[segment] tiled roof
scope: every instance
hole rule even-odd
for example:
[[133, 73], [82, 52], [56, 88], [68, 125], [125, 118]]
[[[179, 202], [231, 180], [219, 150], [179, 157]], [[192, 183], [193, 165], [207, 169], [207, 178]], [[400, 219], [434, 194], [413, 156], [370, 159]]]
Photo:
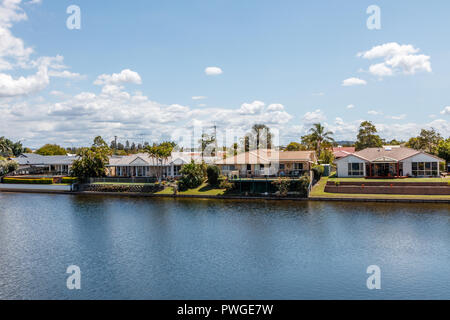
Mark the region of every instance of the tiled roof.
[[424, 152], [404, 147], [383, 147], [379, 148], [368, 148], [354, 153], [353, 155], [365, 160], [372, 162], [381, 162], [400, 161], [422, 153], [434, 158], [440, 161], [445, 161], [435, 156], [428, 154]]
[[216, 164], [225, 165], [231, 165], [254, 164], [269, 164], [272, 162], [276, 162], [281, 161], [285, 162], [304, 161], [316, 162], [315, 151], [288, 151], [282, 152], [274, 150], [264, 149], [261, 150], [255, 150], [248, 152], [239, 154], [235, 156], [216, 162]]
[[26, 153], [12, 160], [16, 161], [20, 165], [70, 165], [79, 157], [75, 156], [44, 156], [37, 154]]

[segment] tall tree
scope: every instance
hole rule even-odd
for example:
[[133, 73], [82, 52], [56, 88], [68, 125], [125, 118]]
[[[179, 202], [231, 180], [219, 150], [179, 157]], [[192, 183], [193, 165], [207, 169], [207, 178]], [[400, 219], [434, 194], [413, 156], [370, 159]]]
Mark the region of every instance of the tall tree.
[[255, 146], [255, 149], [259, 150], [260, 149], [272, 149], [272, 141], [273, 135], [270, 131], [269, 127], [263, 124], [254, 124], [252, 127], [252, 133]]
[[24, 149], [21, 142], [15, 142], [15, 143], [8, 139], [4, 137], [0, 137], [0, 155], [6, 156], [7, 157], [14, 156], [16, 157], [23, 153]]
[[95, 137], [93, 145], [89, 148], [81, 148], [78, 154], [79, 158], [73, 163], [72, 170], [72, 176], [76, 177], [83, 181], [89, 178], [104, 177], [106, 174], [106, 167], [109, 162], [109, 156], [111, 152], [104, 140], [100, 137]]
[[361, 123], [355, 146], [357, 151], [359, 151], [367, 148], [371, 148], [382, 147], [383, 145], [382, 139], [376, 134], [377, 130], [375, 126], [369, 121], [365, 121]]
[[443, 159], [446, 160], [447, 168], [450, 163], [450, 136], [449, 138], [445, 140], [441, 140], [437, 148], [438, 156]]
[[308, 148], [304, 145], [300, 143], [296, 142], [291, 142], [290, 144], [286, 146], [285, 151], [303, 151], [307, 149]]
[[162, 181], [163, 169], [167, 164], [167, 161], [176, 145], [174, 142], [164, 142], [160, 144], [155, 144], [146, 147], [146, 151], [153, 160], [154, 165], [156, 161], [157, 173], [157, 177], [158, 181]]
[[302, 137], [302, 141], [308, 145], [312, 146], [317, 152], [320, 158], [322, 151], [325, 147], [330, 147], [334, 139], [332, 138], [333, 132], [326, 130], [324, 126], [319, 123], [317, 123], [309, 130], [310, 134], [306, 136]]
[[420, 135], [416, 137], [411, 138], [406, 145], [411, 148], [416, 150], [420, 150], [425, 151], [431, 154], [437, 154], [438, 150], [437, 150], [440, 143], [443, 139], [442, 137], [435, 129], [431, 128], [430, 130], [422, 129]]
[[36, 153], [43, 156], [66, 155], [67, 154], [67, 150], [58, 145], [54, 144], [46, 144], [37, 150]]

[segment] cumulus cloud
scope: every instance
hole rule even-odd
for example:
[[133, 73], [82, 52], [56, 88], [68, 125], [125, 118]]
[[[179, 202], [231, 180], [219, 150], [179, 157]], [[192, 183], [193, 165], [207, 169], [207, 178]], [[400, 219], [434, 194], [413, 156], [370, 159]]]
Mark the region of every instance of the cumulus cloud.
[[375, 110], [371, 110], [367, 112], [369, 113], [367, 114], [377, 116], [379, 115], [381, 115], [384, 113]]
[[265, 105], [265, 103], [260, 101], [255, 101], [251, 103], [246, 103], [242, 104], [240, 109], [239, 112], [239, 113], [243, 115], [254, 114], [260, 113], [263, 109]]
[[444, 115], [450, 115], [450, 106], [447, 106], [447, 108], [446, 106], [442, 112], [441, 110], [441, 114]]
[[347, 109], [353, 109], [356, 107], [352, 104], [349, 104], [347, 107]]
[[368, 83], [365, 80], [354, 77], [347, 79], [343, 81], [342, 86], [354, 86], [361, 85], [365, 85]]
[[208, 98], [205, 96], [194, 96], [193, 95], [192, 100], [203, 100]]
[[49, 79], [48, 75], [47, 68], [43, 66], [38, 71], [36, 74], [26, 77], [20, 76], [22, 77], [14, 78], [8, 74], [0, 73], [0, 97], [11, 97], [27, 95], [41, 90], [45, 88], [49, 83]]
[[386, 118], [394, 120], [402, 120], [406, 118], [408, 116], [405, 114], [400, 114], [402, 115], [391, 116], [387, 116]]
[[219, 75], [223, 73], [222, 69], [218, 67], [207, 67], [205, 70], [205, 74], [211, 76]]
[[430, 61], [431, 57], [423, 54], [418, 54], [420, 50], [411, 45], [401, 45], [395, 42], [392, 42], [377, 46], [367, 51], [358, 53], [358, 57], [370, 60], [377, 59], [382, 59], [385, 61], [380, 63], [371, 65], [369, 68], [369, 72], [374, 75], [380, 77], [391, 76], [398, 73], [402, 73], [408, 75], [412, 75], [418, 72], [432, 72], [431, 63]]
[[126, 83], [141, 84], [142, 80], [139, 74], [129, 69], [125, 69], [118, 73], [114, 73], [110, 75], [108, 74], [103, 74], [99, 76], [98, 77], [94, 82], [95, 85], [117, 85]]
[[306, 114], [302, 118], [305, 124], [311, 124], [327, 120], [323, 112], [319, 109], [316, 110], [311, 112], [304, 113]]

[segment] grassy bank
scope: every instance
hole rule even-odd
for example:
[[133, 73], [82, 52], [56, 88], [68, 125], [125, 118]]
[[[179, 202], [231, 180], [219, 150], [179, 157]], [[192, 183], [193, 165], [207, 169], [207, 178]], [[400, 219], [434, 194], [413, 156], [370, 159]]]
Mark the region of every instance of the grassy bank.
[[[313, 189], [310, 194], [310, 198], [322, 198], [345, 199], [407, 199], [430, 200], [450, 200], [450, 196], [444, 195], [403, 195], [381, 194], [350, 194], [332, 193], [328, 193], [324, 191], [326, 185], [328, 181], [337, 181], [335, 180], [344, 181], [356, 181], [359, 179], [348, 178], [350, 179], [336, 179], [322, 178], [319, 182]], [[424, 179], [427, 181], [417, 181], [421, 179], [405, 179], [401, 181], [408, 182], [426, 182], [430, 179]], [[360, 179], [364, 182], [366, 182], [369, 180], [364, 179]], [[438, 178], [440, 183], [443, 179]], [[392, 182], [394, 180], [387, 180], [388, 182]], [[403, 181], [405, 180], [413, 180], [411, 181]], [[399, 182], [396, 179], [395, 182]], [[380, 181], [378, 180], [372, 180], [375, 181]]]
[[[206, 183], [203, 184], [197, 188], [184, 191], [179, 191], [178, 194], [183, 195], [197, 195], [202, 196], [200, 195], [215, 196], [221, 196], [225, 194], [226, 193], [226, 189], [219, 189], [213, 188]], [[173, 189], [172, 187], [168, 187], [163, 190], [159, 192], [155, 193], [158, 194], [165, 195], [169, 194], [172, 195], [173, 193]]]

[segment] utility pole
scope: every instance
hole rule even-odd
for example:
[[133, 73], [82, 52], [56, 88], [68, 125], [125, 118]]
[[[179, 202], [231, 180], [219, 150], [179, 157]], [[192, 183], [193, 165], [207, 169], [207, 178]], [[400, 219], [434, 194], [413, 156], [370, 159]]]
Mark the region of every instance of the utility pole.
[[117, 136], [114, 136], [115, 141], [114, 144], [114, 154], [117, 154]]

